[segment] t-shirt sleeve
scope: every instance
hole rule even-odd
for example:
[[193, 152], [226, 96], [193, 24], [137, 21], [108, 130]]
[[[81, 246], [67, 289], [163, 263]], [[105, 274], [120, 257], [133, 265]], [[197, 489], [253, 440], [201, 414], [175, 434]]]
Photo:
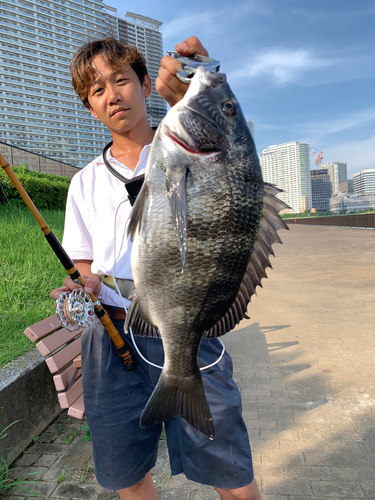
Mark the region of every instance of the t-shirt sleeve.
[[68, 193], [66, 209], [63, 242], [63, 246], [72, 260], [93, 260], [93, 252], [89, 212], [85, 204], [81, 180], [79, 174], [73, 177]]

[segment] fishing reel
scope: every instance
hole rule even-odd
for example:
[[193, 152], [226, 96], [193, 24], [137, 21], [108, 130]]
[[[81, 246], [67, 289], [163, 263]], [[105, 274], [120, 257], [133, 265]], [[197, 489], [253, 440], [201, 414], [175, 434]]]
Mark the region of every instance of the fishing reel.
[[82, 328], [86, 328], [91, 325], [94, 319], [94, 307], [101, 303], [98, 301], [94, 303], [89, 295], [82, 289], [75, 289], [70, 292], [62, 292], [56, 302], [56, 313], [61, 325], [69, 331], [74, 331]]

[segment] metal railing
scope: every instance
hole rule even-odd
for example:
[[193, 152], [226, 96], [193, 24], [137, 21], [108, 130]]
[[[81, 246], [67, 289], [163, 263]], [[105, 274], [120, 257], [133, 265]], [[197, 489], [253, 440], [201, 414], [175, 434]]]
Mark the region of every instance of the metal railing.
[[38, 172], [71, 177], [80, 170], [78, 167], [61, 161], [38, 154], [4, 143], [0, 140], [0, 152], [6, 161], [10, 163], [11, 165], [16, 166], [26, 163], [29, 169]]
[[375, 229], [375, 213], [371, 213], [367, 214], [359, 214], [337, 215], [317, 217], [291, 218], [284, 219], [288, 225], [293, 224], [312, 225], [316, 226], [321, 225], [321, 226], [344, 227], [370, 229]]

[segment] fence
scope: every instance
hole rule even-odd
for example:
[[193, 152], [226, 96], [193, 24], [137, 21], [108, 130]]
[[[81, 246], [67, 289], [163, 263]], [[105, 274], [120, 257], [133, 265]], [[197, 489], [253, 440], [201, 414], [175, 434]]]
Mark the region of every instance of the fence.
[[17, 166], [26, 163], [29, 169], [43, 173], [71, 177], [80, 170], [78, 167], [56, 160], [13, 146], [0, 142], [0, 153], [9, 164], [13, 166]]
[[350, 227], [354, 228], [375, 229], [375, 212], [370, 214], [361, 214], [339, 215], [316, 217], [310, 217], [294, 219], [285, 219], [285, 221], [288, 225], [293, 224], [332, 226], [337, 227]]

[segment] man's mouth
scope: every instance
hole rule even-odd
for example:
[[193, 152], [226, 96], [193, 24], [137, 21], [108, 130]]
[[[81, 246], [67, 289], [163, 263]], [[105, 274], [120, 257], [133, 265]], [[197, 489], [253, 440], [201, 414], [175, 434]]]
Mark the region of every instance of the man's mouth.
[[115, 110], [111, 113], [111, 115], [112, 117], [116, 115], [117, 114], [127, 111], [128, 111], [129, 108], [120, 108]]

